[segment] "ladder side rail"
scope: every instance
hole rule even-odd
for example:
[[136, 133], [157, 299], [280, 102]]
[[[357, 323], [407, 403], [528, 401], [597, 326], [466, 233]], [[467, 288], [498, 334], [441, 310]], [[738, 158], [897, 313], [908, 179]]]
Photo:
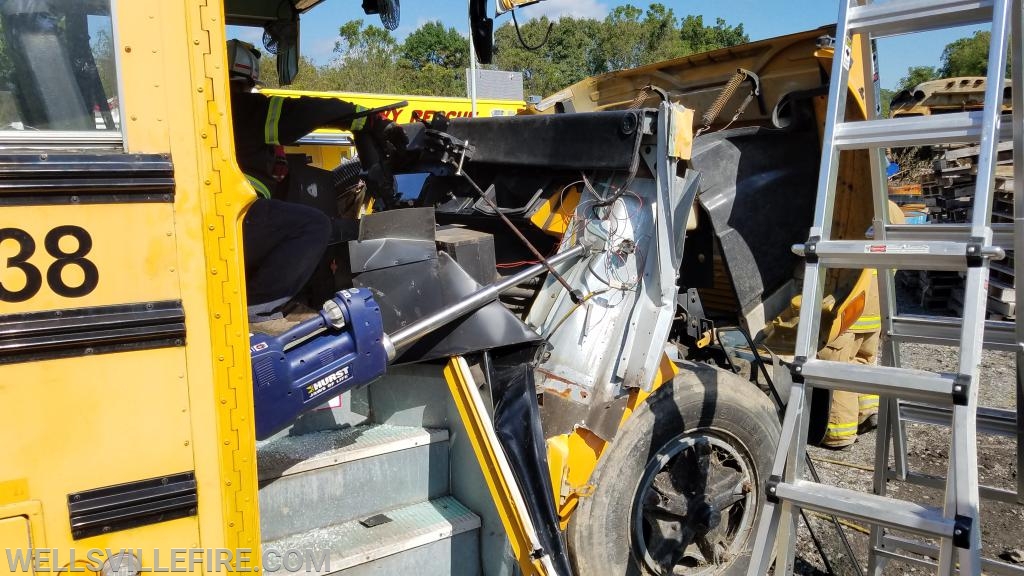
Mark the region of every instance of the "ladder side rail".
[[[959, 372], [970, 377], [966, 406], [954, 406], [952, 437], [946, 495], [946, 515], [953, 514], [969, 519], [972, 523], [968, 548], [958, 549], [960, 574], [979, 576], [981, 572], [980, 559], [980, 530], [976, 415], [989, 269], [989, 258], [980, 258], [980, 265], [968, 268], [963, 311]], [[971, 222], [972, 236], [984, 246], [992, 244], [992, 234], [989, 224], [992, 209], [996, 159], [1002, 113], [1003, 83], [1006, 68], [1011, 0], [998, 0], [993, 7], [993, 21], [989, 51], [988, 74], [978, 174]], [[953, 563], [952, 543], [944, 540], [940, 550], [940, 567], [945, 568]]]
[[[815, 208], [810, 237], [827, 238], [831, 231], [838, 164], [840, 152], [834, 145], [835, 126], [843, 121], [845, 114], [851, 56], [847, 30], [848, 15], [851, 0], [841, 0], [832, 66]], [[794, 562], [797, 515], [791, 503], [772, 503], [769, 499], [763, 509], [754, 543], [754, 548], [747, 576], [764, 576], [771, 561], [772, 551], [776, 551], [776, 574], [791, 574]], [[797, 376], [786, 411], [779, 447], [773, 467], [773, 477], [789, 482], [801, 478], [804, 455], [811, 389]], [[797, 357], [816, 358], [820, 318], [820, 305], [825, 277], [825, 267], [816, 261], [807, 261], [801, 302], [810, 304], [801, 307], [795, 349]]]
[[[906, 441], [897, 403], [898, 399], [894, 397], [879, 398], [878, 421], [872, 489], [875, 495], [886, 496], [891, 438], [895, 468], [906, 474]], [[881, 365], [896, 367], [901, 366], [899, 345], [891, 338], [896, 301], [894, 277], [895, 270], [879, 269], [876, 277], [881, 325], [879, 347]], [[891, 224], [889, 216], [888, 181], [885, 168], [886, 160], [884, 148], [871, 148], [866, 151], [869, 156], [873, 212], [873, 235], [876, 242], [885, 242], [887, 238], [887, 227]], [[859, 59], [863, 67], [865, 81], [872, 80], [872, 89], [865, 90], [866, 120], [878, 120], [881, 112], [879, 82], [875, 81], [879, 72], [876, 67], [876, 40], [865, 32], [861, 35]], [[868, 563], [870, 576], [882, 576], [886, 561], [885, 557], [877, 553], [884, 545], [885, 527], [873, 523], [870, 527], [870, 541]], [[859, 4], [867, 6], [867, 0], [860, 0]]]
[[[791, 504], [775, 501], [773, 488], [769, 485], [766, 491], [766, 498], [758, 524], [753, 551], [748, 569], [748, 576], [762, 576], [767, 574], [774, 556], [773, 552], [782, 516], [792, 513]], [[803, 420], [802, 413], [805, 408], [806, 388], [803, 382], [793, 382], [789, 402], [784, 416], [780, 439], [793, 438], [797, 432], [797, 428]], [[785, 473], [792, 446], [780, 441], [777, 448], [770, 476], [781, 478]]]
[[[1012, 11], [1012, 68], [1013, 136], [1014, 180], [1024, 185], [1024, 0], [1014, 0]], [[1016, 380], [1017, 471], [1024, 470], [1024, 320], [1018, 314], [1015, 321], [1016, 354], [1015, 352]], [[1024, 270], [1024, 202], [1014, 199], [1014, 250], [1015, 270], [1019, 271]], [[1017, 472], [1016, 497], [1018, 504], [1024, 504], [1024, 474]]]

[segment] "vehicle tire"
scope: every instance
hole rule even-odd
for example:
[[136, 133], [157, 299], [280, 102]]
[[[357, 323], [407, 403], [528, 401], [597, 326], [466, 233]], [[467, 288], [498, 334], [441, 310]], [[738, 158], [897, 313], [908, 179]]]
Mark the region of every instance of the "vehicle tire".
[[[745, 574], [763, 500], [763, 485], [770, 471], [780, 431], [777, 413], [769, 399], [751, 383], [734, 374], [705, 365], [683, 364], [681, 373], [651, 396], [624, 425], [602, 457], [592, 477], [593, 494], [582, 499], [568, 526], [568, 542], [575, 570], [579, 576], [722, 575]], [[692, 543], [683, 548], [684, 538]]]

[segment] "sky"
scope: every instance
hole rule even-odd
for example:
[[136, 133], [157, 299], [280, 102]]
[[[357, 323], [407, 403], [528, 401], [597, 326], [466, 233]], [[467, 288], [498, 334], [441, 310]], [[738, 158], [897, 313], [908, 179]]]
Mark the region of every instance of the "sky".
[[[813, 29], [836, 22], [839, 0], [661, 0], [662, 4], [670, 8], [680, 17], [689, 14], [702, 15], [706, 24], [714, 24], [716, 18], [723, 18], [730, 25], [741, 24], [752, 41]], [[881, 86], [892, 89], [906, 73], [908, 67], [921, 65], [938, 66], [943, 48], [951, 41], [971, 34], [981, 28], [976, 26], [883, 39], [878, 42]], [[348, 20], [362, 18], [369, 22], [379, 23], [375, 16], [364, 16], [357, 0], [327, 0], [304, 15], [301, 24], [302, 52], [318, 63], [325, 64], [333, 58], [333, 49], [339, 27]], [[468, 30], [466, 2], [407, 0], [401, 4], [401, 23], [395, 34], [400, 40], [427, 21], [438, 20], [464, 33]], [[623, 2], [611, 0], [544, 0], [540, 3], [521, 8], [517, 15], [521, 23], [529, 19], [544, 16], [555, 18], [564, 15], [602, 19], [614, 7], [629, 3], [644, 9], [652, 2]], [[233, 28], [235, 35], [259, 45], [258, 34]], [[495, 29], [512, 18], [506, 14], [496, 20]]]

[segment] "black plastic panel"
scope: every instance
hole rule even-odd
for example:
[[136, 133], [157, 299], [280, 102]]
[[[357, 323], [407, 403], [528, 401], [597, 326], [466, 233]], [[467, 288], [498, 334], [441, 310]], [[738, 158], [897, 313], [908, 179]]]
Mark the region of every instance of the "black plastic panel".
[[633, 110], [607, 112], [462, 119], [453, 119], [447, 132], [473, 146], [472, 163], [512, 165], [534, 168], [556, 168], [582, 170], [606, 169], [627, 171], [632, 165], [647, 115], [652, 115], [654, 111]]
[[198, 499], [194, 472], [190, 471], [167, 476], [137, 481], [70, 494], [67, 496], [72, 538], [77, 539], [195, 515]]
[[695, 140], [692, 163], [702, 174], [702, 185], [698, 201], [708, 215], [718, 238], [743, 314], [761, 304], [763, 298], [791, 279], [793, 271], [800, 260], [790, 251], [793, 244], [805, 241], [812, 220], [820, 151], [816, 132], [809, 130], [793, 131], [756, 128], [742, 128], [702, 135]]

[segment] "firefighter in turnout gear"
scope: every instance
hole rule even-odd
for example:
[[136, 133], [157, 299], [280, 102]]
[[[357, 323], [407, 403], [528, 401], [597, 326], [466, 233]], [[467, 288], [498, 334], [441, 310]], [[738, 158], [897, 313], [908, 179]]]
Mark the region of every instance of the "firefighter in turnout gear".
[[288, 196], [289, 165], [283, 148], [319, 128], [335, 128], [354, 131], [370, 130], [382, 140], [390, 142], [397, 148], [406, 146], [404, 131], [398, 126], [379, 117], [359, 115], [365, 108], [335, 98], [269, 96], [253, 91], [259, 80], [259, 52], [251, 45], [238, 40], [229, 40], [228, 52], [235, 151], [238, 164], [259, 197], [250, 207], [243, 222], [243, 237], [250, 322], [265, 323], [268, 330], [276, 333], [282, 310], [307, 282], [322, 259], [332, 233], [332, 220], [322, 211], [312, 207], [282, 200]]
[[[863, 310], [859, 316], [839, 337], [828, 343], [818, 356], [823, 359], [872, 365], [876, 363], [881, 331], [881, 318], [878, 291], [878, 271], [874, 269], [863, 270], [855, 290], [864, 290]], [[827, 427], [820, 445], [831, 448], [844, 448], [855, 443], [858, 435], [876, 427], [879, 397], [872, 394], [860, 394], [838, 390], [832, 392]], [[902, 211], [893, 203], [889, 201], [889, 220], [895, 224], [906, 223]]]
[[[878, 294], [878, 283], [877, 270], [864, 270], [862, 281], [866, 280], [866, 286], [863, 311], [855, 322], [837, 338], [828, 344], [819, 354], [820, 359], [871, 365], [875, 364], [880, 340], [881, 322]], [[841, 448], [851, 445], [856, 441], [858, 434], [874, 428], [879, 404], [879, 396], [870, 394], [860, 394], [837, 390], [832, 393], [827, 428], [820, 445], [831, 448]]]
[[[857, 270], [846, 270], [841, 283], [847, 282], [849, 298], [844, 298], [845, 304], [838, 307], [835, 294], [823, 298], [823, 323], [821, 327], [818, 357], [823, 360], [871, 365], [876, 363], [880, 341], [881, 325], [877, 269]], [[815, 389], [812, 403], [808, 442], [831, 448], [843, 448], [854, 444], [859, 434], [873, 429], [876, 425], [879, 400], [878, 395]], [[801, 295], [796, 295], [788, 310], [773, 321], [765, 343], [771, 350], [792, 352], [798, 326]], [[891, 223], [900, 224], [905, 222], [902, 212], [894, 203], [889, 202], [889, 215]]]

